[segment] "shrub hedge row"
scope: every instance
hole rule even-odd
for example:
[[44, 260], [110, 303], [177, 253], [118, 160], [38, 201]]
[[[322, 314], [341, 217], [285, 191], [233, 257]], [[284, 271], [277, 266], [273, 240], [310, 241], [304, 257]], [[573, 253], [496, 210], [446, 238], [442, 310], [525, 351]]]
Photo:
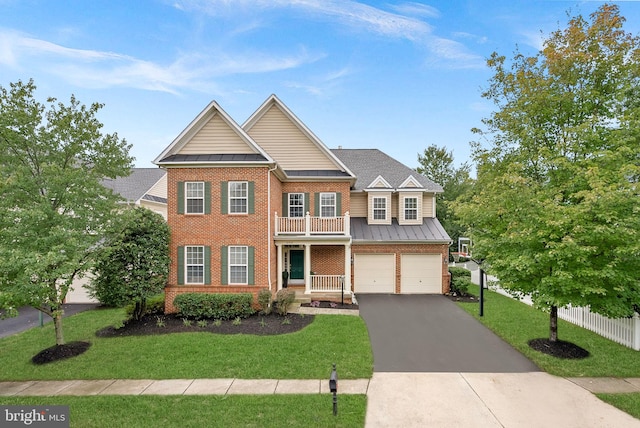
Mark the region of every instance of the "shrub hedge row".
[[225, 320], [239, 318], [245, 318], [253, 314], [254, 310], [252, 307], [253, 295], [249, 293], [235, 294], [203, 293], [185, 293], [176, 296], [173, 303], [177, 310], [179, 315], [186, 318], [201, 319], [218, 319]]

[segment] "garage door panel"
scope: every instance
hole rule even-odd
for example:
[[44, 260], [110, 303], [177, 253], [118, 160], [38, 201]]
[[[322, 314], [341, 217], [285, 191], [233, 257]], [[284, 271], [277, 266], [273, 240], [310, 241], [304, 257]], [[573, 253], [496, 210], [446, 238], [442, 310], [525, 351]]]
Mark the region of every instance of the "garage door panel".
[[395, 254], [354, 254], [354, 289], [356, 293], [395, 293]]
[[441, 294], [442, 291], [441, 280], [442, 271], [441, 254], [401, 254], [401, 293], [432, 294]]

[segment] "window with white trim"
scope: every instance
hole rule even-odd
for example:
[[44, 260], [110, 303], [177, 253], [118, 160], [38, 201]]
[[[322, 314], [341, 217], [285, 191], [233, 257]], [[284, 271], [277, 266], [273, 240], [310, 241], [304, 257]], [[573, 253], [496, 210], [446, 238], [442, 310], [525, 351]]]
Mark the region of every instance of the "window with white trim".
[[244, 182], [228, 182], [229, 190], [229, 213], [236, 214], [248, 214], [248, 182], [244, 181]]
[[185, 269], [186, 273], [185, 284], [204, 284], [204, 274], [205, 264], [204, 255], [205, 253], [204, 246], [185, 246]]
[[304, 193], [290, 193], [288, 196], [289, 200], [288, 202], [289, 210], [288, 217], [304, 217], [305, 213], [304, 212]]
[[336, 193], [320, 193], [320, 217], [336, 217]]
[[185, 182], [185, 188], [186, 214], [204, 214], [204, 202], [205, 182]]
[[418, 220], [418, 201], [417, 197], [404, 197], [404, 220]]
[[229, 284], [248, 284], [248, 246], [228, 246], [228, 253]]
[[373, 220], [387, 220], [387, 197], [373, 197]]

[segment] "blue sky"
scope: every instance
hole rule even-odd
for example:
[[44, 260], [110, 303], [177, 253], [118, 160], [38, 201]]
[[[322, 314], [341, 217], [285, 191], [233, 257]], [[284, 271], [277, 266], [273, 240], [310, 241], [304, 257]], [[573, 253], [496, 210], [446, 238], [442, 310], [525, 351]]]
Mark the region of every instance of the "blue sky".
[[[99, 116], [107, 132], [116, 132], [132, 144], [137, 167], [152, 167], [152, 161], [211, 100], [215, 100], [241, 125], [270, 94], [274, 93], [330, 148], [378, 148], [413, 168], [417, 166], [417, 154], [432, 144], [449, 148], [458, 164], [470, 159], [471, 128], [481, 126], [481, 119], [489, 115], [493, 106], [480, 95], [491, 75], [484, 61], [494, 51], [510, 57], [517, 45], [522, 53], [533, 54], [542, 46], [542, 36], [567, 25], [567, 12], [587, 16], [604, 2], [493, 0], [441, 1], [259, 0], [62, 0], [0, 0], [0, 85], [33, 78], [38, 88], [37, 97], [43, 101], [50, 95], [67, 102], [72, 92], [82, 103], [100, 102], [106, 104]], [[626, 21], [625, 30], [640, 34], [640, 1], [617, 2]]]

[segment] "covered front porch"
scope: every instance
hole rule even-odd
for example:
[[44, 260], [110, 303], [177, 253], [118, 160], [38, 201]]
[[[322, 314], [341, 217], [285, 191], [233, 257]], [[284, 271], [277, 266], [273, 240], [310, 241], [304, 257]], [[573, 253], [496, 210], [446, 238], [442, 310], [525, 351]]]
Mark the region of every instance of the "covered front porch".
[[306, 295], [317, 297], [330, 295], [339, 296], [344, 292], [345, 296], [351, 296], [351, 241], [350, 237], [335, 239], [298, 240], [289, 238], [285, 240], [276, 240], [278, 278], [277, 289], [279, 290], [286, 286], [294, 288]]

